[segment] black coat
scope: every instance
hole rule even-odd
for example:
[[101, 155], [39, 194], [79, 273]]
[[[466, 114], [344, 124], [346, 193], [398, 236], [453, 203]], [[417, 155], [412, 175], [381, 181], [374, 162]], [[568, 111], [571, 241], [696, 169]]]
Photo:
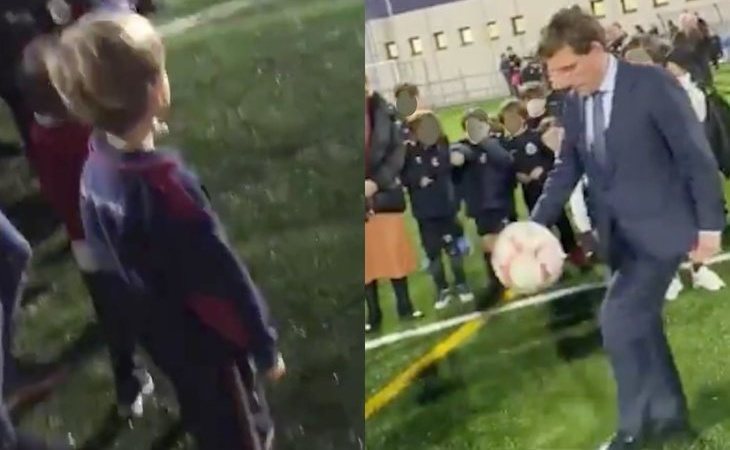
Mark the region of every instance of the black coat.
[[371, 130], [370, 146], [366, 151], [366, 178], [375, 182], [378, 187], [378, 191], [373, 197], [367, 208], [375, 212], [399, 212], [405, 210], [405, 197], [399, 177], [403, 168], [405, 159], [405, 151], [401, 128], [395, 109], [377, 93], [373, 93], [368, 99], [367, 112], [370, 116]]
[[461, 169], [462, 175], [462, 194], [467, 207], [467, 212], [470, 217], [475, 217], [485, 210], [493, 210], [512, 211], [514, 207], [514, 192], [515, 186], [514, 159], [497, 139], [489, 138], [478, 144], [473, 144], [467, 140], [463, 140], [451, 146], [451, 151], [462, 153], [466, 162]]
[[[419, 220], [425, 219], [444, 218], [454, 217], [457, 212], [457, 202], [455, 189], [451, 171], [450, 152], [448, 142], [443, 141], [429, 147], [419, 144], [409, 146], [406, 155], [406, 161], [403, 172], [403, 181], [409, 193], [413, 215]], [[433, 181], [426, 186], [422, 186], [421, 181], [425, 177]]]

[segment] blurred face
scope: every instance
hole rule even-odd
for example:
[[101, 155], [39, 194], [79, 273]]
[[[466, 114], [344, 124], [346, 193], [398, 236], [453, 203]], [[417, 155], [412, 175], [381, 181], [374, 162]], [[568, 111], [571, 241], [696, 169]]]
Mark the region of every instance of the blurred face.
[[521, 115], [516, 112], [509, 111], [503, 114], [503, 123], [506, 131], [512, 135], [517, 134], [523, 127], [525, 122]]
[[490, 128], [489, 124], [475, 117], [469, 117], [466, 122], [465, 127], [468, 140], [473, 144], [477, 144], [481, 142], [489, 136]]
[[596, 91], [602, 82], [607, 64], [607, 54], [600, 43], [596, 42], [591, 45], [591, 50], [585, 55], [576, 54], [571, 47], [566, 45], [547, 60], [547, 66], [548, 76], [554, 89], [576, 89], [580, 95], [587, 95]]
[[408, 117], [412, 115], [416, 110], [418, 105], [418, 99], [407, 92], [403, 91], [404, 92], [400, 92], [396, 99], [396, 106], [397, 110], [402, 117]]
[[442, 134], [441, 126], [435, 116], [431, 115], [426, 115], [417, 122], [415, 133], [416, 132], [416, 139], [427, 147], [435, 145]]

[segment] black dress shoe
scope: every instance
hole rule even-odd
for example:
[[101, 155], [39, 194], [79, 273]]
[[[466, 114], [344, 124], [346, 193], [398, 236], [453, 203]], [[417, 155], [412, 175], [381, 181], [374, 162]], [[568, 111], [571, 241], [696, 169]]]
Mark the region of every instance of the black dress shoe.
[[620, 432], [615, 435], [607, 442], [601, 445], [597, 450], [640, 450], [644, 447], [644, 442], [642, 438], [638, 436], [634, 436]]

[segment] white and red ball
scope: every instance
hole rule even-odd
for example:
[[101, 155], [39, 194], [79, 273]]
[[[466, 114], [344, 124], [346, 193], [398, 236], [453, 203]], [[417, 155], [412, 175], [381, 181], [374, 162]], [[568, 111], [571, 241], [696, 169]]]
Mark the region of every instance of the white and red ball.
[[561, 276], [566, 255], [557, 237], [547, 228], [535, 222], [523, 221], [510, 224], [499, 234], [494, 247], [491, 261], [496, 275], [504, 286], [517, 293], [532, 293], [546, 288], [555, 283]]

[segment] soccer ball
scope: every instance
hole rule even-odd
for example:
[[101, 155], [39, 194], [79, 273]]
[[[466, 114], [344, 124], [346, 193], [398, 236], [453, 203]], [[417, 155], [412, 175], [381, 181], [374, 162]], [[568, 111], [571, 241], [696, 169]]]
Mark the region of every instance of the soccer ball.
[[539, 291], [555, 283], [561, 276], [566, 255], [558, 239], [549, 229], [535, 222], [522, 221], [510, 224], [499, 234], [494, 247], [491, 261], [496, 275], [504, 286], [519, 294], [527, 294]]

